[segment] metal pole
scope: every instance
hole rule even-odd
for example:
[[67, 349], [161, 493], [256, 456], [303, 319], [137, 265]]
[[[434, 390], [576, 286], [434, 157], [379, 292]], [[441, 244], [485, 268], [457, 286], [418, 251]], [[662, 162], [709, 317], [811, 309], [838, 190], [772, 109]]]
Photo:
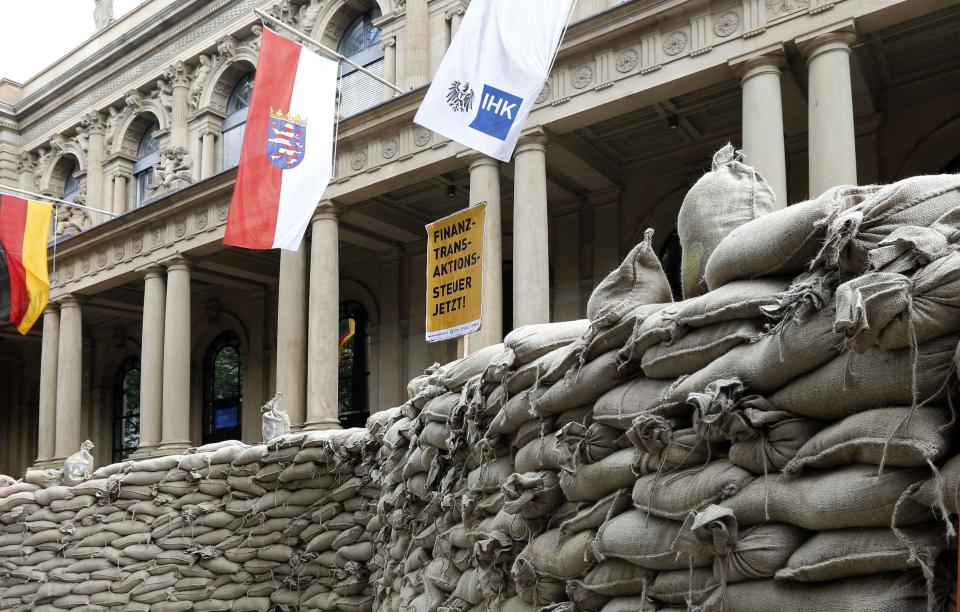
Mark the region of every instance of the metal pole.
[[401, 95], [407, 92], [394, 84], [371, 72], [342, 55], [315, 40], [293, 27], [260, 10], [255, 8], [254, 13], [261, 18], [291, 33], [314, 46], [320, 51], [327, 55], [349, 64], [364, 74], [393, 89]]
[[56, 203], [68, 207], [77, 208], [91, 211], [106, 215], [112, 218], [120, 216], [117, 214], [89, 206], [78, 204], [64, 200], [4, 185], [0, 185], [0, 191], [11, 191], [17, 194], [27, 196], [39, 200], [44, 200]]

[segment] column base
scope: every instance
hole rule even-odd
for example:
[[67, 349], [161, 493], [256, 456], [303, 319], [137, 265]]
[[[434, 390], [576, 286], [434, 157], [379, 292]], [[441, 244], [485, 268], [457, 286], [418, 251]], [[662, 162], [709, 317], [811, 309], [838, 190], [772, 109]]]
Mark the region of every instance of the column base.
[[194, 446], [191, 441], [172, 441], [170, 442], [161, 442], [153, 456], [160, 456], [178, 454], [183, 454], [190, 448]]
[[32, 466], [28, 466], [33, 469], [46, 469], [53, 468], [62, 467], [63, 460], [59, 460], [59, 465], [57, 460], [53, 458], [37, 458]]
[[158, 446], [150, 445], [152, 446], [142, 446], [132, 453], [129, 458], [131, 460], [138, 460], [147, 459], [159, 456], [163, 454], [160, 450]]
[[302, 429], [306, 431], [317, 431], [337, 429], [342, 429], [338, 419], [321, 419], [316, 421], [309, 421], [305, 423]]

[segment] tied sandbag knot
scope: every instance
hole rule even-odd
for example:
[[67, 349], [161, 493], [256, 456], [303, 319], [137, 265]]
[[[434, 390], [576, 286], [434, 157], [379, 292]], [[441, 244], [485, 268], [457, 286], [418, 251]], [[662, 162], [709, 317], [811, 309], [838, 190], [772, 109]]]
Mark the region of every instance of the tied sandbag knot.
[[729, 439], [729, 433], [734, 409], [745, 388], [744, 384], [738, 379], [721, 379], [708, 384], [704, 392], [695, 392], [688, 395], [687, 402], [695, 408], [693, 415], [693, 426], [697, 433], [704, 439], [711, 442], [721, 442]]
[[640, 451], [659, 456], [670, 444], [673, 436], [673, 429], [668, 420], [663, 416], [644, 413], [636, 417], [625, 435], [632, 445]]
[[901, 274], [883, 273], [871, 273], [853, 279], [839, 286], [836, 292], [836, 315], [833, 328], [836, 333], [842, 335], [844, 349], [862, 353], [873, 344], [879, 343], [879, 337], [884, 328], [904, 311], [908, 312], [909, 319], [908, 323], [913, 321], [913, 281]]
[[818, 222], [818, 226], [827, 225], [826, 238], [820, 251], [810, 264], [810, 270], [823, 266], [834, 270], [840, 268], [840, 258], [858, 232], [864, 221], [864, 214], [861, 210], [853, 209], [840, 213], [834, 212], [830, 217]]
[[[876, 246], [867, 253], [868, 270], [879, 271], [907, 274], [951, 253], [947, 235], [934, 227], [901, 226], [897, 228], [888, 236], [878, 242]], [[949, 232], [952, 228], [946, 227], [941, 229]]]
[[761, 312], [768, 318], [776, 322], [774, 331], [789, 321], [799, 322], [805, 319], [810, 315], [824, 308], [830, 301], [834, 293], [832, 288], [838, 276], [834, 273], [822, 274], [801, 275], [799, 281], [795, 281], [788, 289], [773, 296], [774, 303], [760, 306]]

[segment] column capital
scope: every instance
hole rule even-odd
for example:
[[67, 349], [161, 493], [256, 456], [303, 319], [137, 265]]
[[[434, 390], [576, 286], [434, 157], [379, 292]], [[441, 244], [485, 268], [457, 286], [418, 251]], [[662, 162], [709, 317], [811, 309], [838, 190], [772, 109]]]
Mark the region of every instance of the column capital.
[[460, 16], [462, 17], [465, 13], [465, 7], [462, 3], [458, 3], [458, 4], [449, 9], [445, 11], [444, 16], [447, 21], [451, 21], [454, 16]]
[[206, 126], [201, 129], [199, 133], [200, 136], [203, 137], [211, 136], [215, 137], [219, 135], [219, 131], [210, 126]]
[[60, 309], [79, 308], [81, 304], [81, 299], [73, 294], [67, 294], [60, 296], [57, 300]]
[[323, 200], [317, 207], [312, 219], [313, 221], [326, 220], [338, 221], [341, 213], [342, 206], [338, 203], [331, 200]]
[[389, 47], [396, 47], [396, 36], [389, 36], [381, 39], [380, 46], [381, 50], [385, 50]]
[[151, 263], [136, 269], [136, 272], [141, 273], [145, 279], [164, 277], [166, 273], [166, 268], [162, 265], [158, 263]]
[[759, 74], [774, 73], [779, 74], [786, 66], [785, 48], [782, 43], [777, 43], [748, 54], [733, 58], [727, 62], [741, 83]]
[[158, 264], [170, 271], [182, 270], [189, 271], [190, 269], [190, 262], [188, 258], [181, 254], [176, 254], [160, 261]]
[[465, 162], [469, 169], [472, 170], [476, 167], [489, 166], [499, 167], [500, 163], [498, 160], [474, 151], [459, 153], [457, 157]]
[[57, 302], [49, 301], [45, 307], [43, 311], [43, 315], [52, 314], [59, 314], [60, 306]]
[[546, 146], [549, 142], [549, 136], [546, 131], [542, 126], [537, 126], [523, 133], [520, 137], [514, 154], [530, 151], [545, 151]]
[[851, 19], [812, 32], [794, 39], [801, 53], [808, 62], [818, 55], [829, 51], [840, 50], [849, 53], [851, 45], [855, 42], [857, 37], [853, 20]]
[[164, 73], [164, 77], [169, 81], [174, 88], [183, 87], [189, 87], [190, 83], [189, 70], [183, 61], [178, 61], [168, 67]]

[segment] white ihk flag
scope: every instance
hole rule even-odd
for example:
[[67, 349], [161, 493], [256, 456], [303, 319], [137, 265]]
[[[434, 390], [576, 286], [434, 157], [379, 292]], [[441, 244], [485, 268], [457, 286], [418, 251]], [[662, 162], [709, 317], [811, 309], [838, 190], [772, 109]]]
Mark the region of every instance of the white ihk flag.
[[509, 161], [532, 106], [545, 82], [569, 17], [574, 0], [472, 0], [454, 38], [415, 117], [414, 122], [484, 154], [505, 162]]

